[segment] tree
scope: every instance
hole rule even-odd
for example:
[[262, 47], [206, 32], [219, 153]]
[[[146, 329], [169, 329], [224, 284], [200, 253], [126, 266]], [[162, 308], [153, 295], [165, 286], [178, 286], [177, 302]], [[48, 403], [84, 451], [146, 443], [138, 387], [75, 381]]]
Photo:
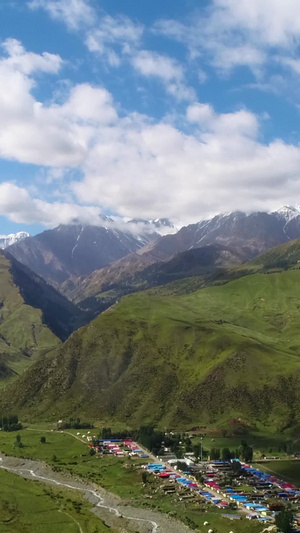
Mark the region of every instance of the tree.
[[46, 438], [47, 437], [43, 436], [40, 438], [40, 442], [43, 444], [47, 443], [46, 442]]
[[15, 447], [23, 448], [23, 444], [21, 440], [21, 436], [19, 434], [16, 436], [16, 440], [14, 446], [15, 444]]
[[182, 459], [183, 455], [183, 452], [181, 448], [179, 447], [178, 447], [174, 449], [174, 453], [177, 459]]
[[248, 445], [246, 441], [242, 441], [239, 451], [239, 455], [242, 460], [246, 462], [251, 462], [253, 458], [253, 449], [252, 447]]
[[292, 532], [293, 514], [290, 510], [282, 510], [276, 515], [275, 519], [275, 523], [279, 530], [283, 533], [288, 533]]
[[223, 448], [222, 451], [222, 460], [224, 461], [228, 461], [230, 460], [232, 456], [230, 450], [227, 448]]
[[244, 449], [243, 453], [243, 457], [245, 462], [251, 462], [253, 458], [253, 450], [251, 446], [246, 446]]
[[238, 461], [233, 461], [232, 464], [232, 469], [235, 475], [237, 475], [237, 476], [241, 474], [242, 467], [240, 462], [237, 460]]
[[201, 445], [199, 444], [197, 444], [193, 446], [193, 450], [195, 458], [198, 459], [199, 459], [199, 458], [201, 454]]
[[102, 438], [103, 439], [107, 439], [111, 438], [112, 432], [111, 433], [111, 428], [109, 427], [107, 428], [103, 427], [102, 430], [101, 434]]
[[142, 474], [142, 481], [144, 484], [148, 483], [148, 475], [146, 471], [143, 471]]
[[210, 456], [211, 460], [219, 460], [220, 458], [220, 449], [216, 448], [212, 448], [210, 452]]

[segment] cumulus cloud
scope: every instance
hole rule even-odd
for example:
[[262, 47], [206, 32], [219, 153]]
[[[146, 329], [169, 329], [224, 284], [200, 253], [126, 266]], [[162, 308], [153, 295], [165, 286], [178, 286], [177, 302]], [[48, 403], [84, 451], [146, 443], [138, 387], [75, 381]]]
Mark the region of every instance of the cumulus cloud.
[[86, 40], [86, 44], [89, 50], [96, 53], [107, 60], [111, 66], [119, 66], [121, 61], [120, 55], [125, 54], [131, 54], [139, 44], [143, 34], [144, 28], [142, 24], [133, 21], [125, 15], [118, 15], [114, 17], [107, 15], [102, 15], [97, 25], [87, 33]]
[[27, 75], [31, 74], [33, 72], [57, 73], [60, 69], [63, 63], [63, 62], [60, 56], [56, 54], [52, 54], [45, 52], [41, 55], [34, 53], [25, 51], [25, 50], [21, 43], [17, 39], [9, 38], [2, 43], [2, 47], [7, 54], [7, 59], [2, 59], [1, 63], [9, 68], [17, 70]]
[[96, 16], [95, 10], [91, 6], [88, 0], [30, 0], [27, 5], [32, 9], [44, 9], [53, 19], [61, 21], [71, 30], [77, 30], [83, 26], [90, 26], [95, 22]]
[[207, 9], [193, 14], [187, 22], [175, 20], [160, 20], [155, 24], [154, 31], [183, 43], [188, 47], [192, 58], [203, 57], [204, 51], [206, 61], [222, 71], [229, 71], [238, 66], [246, 66], [252, 69], [256, 74], [260, 73], [260, 68], [265, 65], [270, 56], [274, 58], [279, 54], [289, 53], [292, 58], [300, 41], [300, 5], [298, 0], [263, 0], [241, 0], [237, 2], [233, 0], [213, 0]]
[[72, 89], [67, 100], [61, 105], [54, 104], [47, 106], [33, 98], [32, 91], [35, 83], [33, 77], [28, 75], [38, 70], [42, 70], [46, 72], [56, 72], [62, 62], [59, 57], [48, 54], [39, 55], [26, 52], [18, 42], [9, 40], [4, 42], [4, 48], [11, 55], [0, 59], [0, 118], [1, 122], [0, 141], [0, 155], [7, 159], [15, 159], [22, 162], [53, 166], [78, 166], [85, 157], [92, 142], [94, 133], [93, 124], [104, 124], [115, 120], [117, 116], [113, 106], [111, 95], [104, 88], [94, 88], [88, 84], [78, 85]]
[[82, 206], [71, 203], [56, 202], [52, 203], [31, 197], [28, 191], [24, 188], [20, 187], [13, 183], [9, 182], [0, 183], [0, 214], [8, 217], [13, 222], [28, 224], [33, 224], [35, 223], [50, 227], [61, 223], [66, 224], [71, 222], [77, 218], [83, 223], [92, 224], [96, 224], [99, 219], [99, 207], [95, 206]]
[[273, 208], [280, 204], [293, 202], [293, 195], [300, 194], [300, 185], [298, 177], [298, 166], [300, 162], [300, 147], [288, 145], [279, 140], [264, 146], [259, 141], [259, 122], [256, 116], [244, 110], [226, 114], [218, 114], [211, 108], [202, 108], [201, 114], [195, 107], [188, 110], [189, 121], [193, 120], [194, 128], [193, 133], [187, 134], [168, 124], [130, 123], [124, 124], [120, 120], [91, 150], [84, 166], [85, 178], [80, 182], [74, 183], [73, 188], [80, 200], [88, 203], [98, 196], [105, 207], [118, 206], [119, 213], [125, 216], [136, 216], [144, 218], [159, 217], [165, 215], [187, 221], [195, 221], [220, 211], [238, 209]]
[[68, 224], [76, 222], [84, 224], [99, 226], [104, 226], [107, 228], [135, 234], [139, 235], [157, 233], [164, 235], [177, 232], [179, 228], [172, 225], [164, 225], [160, 226], [157, 221], [133, 220], [117, 216], [108, 217], [101, 214], [99, 206], [83, 206], [75, 203], [61, 202], [48, 202], [32, 197], [26, 189], [18, 186], [14, 183], [10, 182], [5, 182], [0, 185], [0, 214], [6, 216], [11, 221], [22, 224], [39, 224], [50, 228], [60, 224]]
[[[44, 54], [33, 58], [15, 42], [5, 48], [7, 52], [0, 61], [0, 118], [1, 122], [0, 141], [0, 155], [4, 158], [46, 166], [54, 169], [48, 180], [50, 184], [54, 180], [65, 201], [50, 203], [37, 194], [32, 198], [26, 190], [13, 183], [3, 183], [0, 187], [0, 213], [18, 222], [38, 222], [45, 225], [52, 225], [78, 218], [84, 221], [94, 221], [102, 207], [127, 218], [157, 218], [166, 216], [189, 222], [198, 220], [221, 211], [263, 209], [273, 209], [283, 204], [293, 203], [295, 198], [300, 196], [300, 146], [277, 140], [264, 145], [260, 136], [260, 117], [243, 108], [230, 113], [219, 113], [208, 103], [193, 101], [184, 114], [170, 122], [135, 113], [118, 114], [111, 94], [101, 87], [94, 87], [90, 84], [78, 84], [70, 88], [63, 103], [43, 104], [35, 98], [32, 91], [35, 81], [34, 72], [42, 68], [47, 71]], [[165, 74], [165, 83], [177, 82], [181, 72], [177, 64], [171, 62]], [[82, 178], [65, 180], [63, 167], [75, 169]], [[145, 69], [146, 75], [155, 75], [155, 62], [150, 61]], [[20, 54], [23, 60], [16, 61]], [[53, 58], [48, 61], [53, 66]]]
[[178, 99], [181, 100], [190, 100], [196, 97], [193, 89], [186, 86], [184, 80], [184, 73], [183, 68], [178, 61], [170, 57], [146, 50], [141, 50], [132, 57], [132, 66], [142, 75], [148, 77], [154, 77], [160, 79], [163, 83], [167, 91]]

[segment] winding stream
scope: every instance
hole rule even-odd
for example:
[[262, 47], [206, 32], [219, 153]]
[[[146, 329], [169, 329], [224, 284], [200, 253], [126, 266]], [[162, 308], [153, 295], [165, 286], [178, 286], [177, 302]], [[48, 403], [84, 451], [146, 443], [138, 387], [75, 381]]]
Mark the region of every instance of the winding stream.
[[[104, 509], [116, 517], [137, 522], [146, 526], [149, 532], [154, 533], [172, 531], [182, 533], [191, 531], [185, 525], [172, 520], [168, 517], [155, 512], [143, 509], [131, 508], [131, 514], [127, 515], [120, 511], [122, 504], [118, 505], [115, 503], [110, 506], [107, 500], [111, 499], [109, 493], [106, 498], [98, 491], [87, 487], [88, 483], [83, 486], [72, 484], [62, 480], [58, 481], [53, 476], [49, 467], [49, 475], [42, 475], [37, 471], [41, 469], [45, 470], [45, 466], [42, 462], [23, 459], [22, 460], [6, 456], [0, 458], [0, 468], [16, 474], [26, 478], [38, 480], [42, 482], [81, 492], [96, 508]], [[141, 515], [141, 513], [150, 515], [149, 513], [157, 515], [162, 519], [142, 518], [132, 514], [137, 514]], [[22, 464], [11, 466], [11, 462], [17, 463], [20, 462]], [[63, 476], [59, 473], [60, 480]]]

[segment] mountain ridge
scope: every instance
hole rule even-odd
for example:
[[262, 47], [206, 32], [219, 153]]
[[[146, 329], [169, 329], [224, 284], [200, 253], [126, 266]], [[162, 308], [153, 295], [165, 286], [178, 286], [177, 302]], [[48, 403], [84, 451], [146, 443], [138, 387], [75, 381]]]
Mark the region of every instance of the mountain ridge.
[[291, 428], [299, 424], [300, 388], [300, 346], [298, 337], [299, 321], [298, 303], [300, 299], [300, 269], [268, 274], [252, 274], [220, 286], [208, 287], [185, 296], [169, 297], [143, 292], [126, 297], [116, 306], [73, 334], [56, 353], [38, 361], [19, 379], [17, 392], [14, 384], [6, 394], [6, 399], [1, 398], [1, 405], [8, 406], [12, 400], [21, 412], [47, 419], [50, 411], [55, 416], [89, 415], [100, 420], [114, 420], [135, 426], [145, 423], [168, 427], [177, 427], [225, 423], [230, 417], [241, 417], [248, 422], [268, 425], [279, 431], [289, 422]]
[[104, 226], [91, 226], [79, 224], [61, 225], [56, 228], [26, 239], [9, 247], [8, 250], [17, 260], [25, 265], [49, 282], [58, 285], [68, 279], [73, 275], [86, 275], [99, 268], [142, 247], [150, 238], [154, 238], [153, 232], [142, 236], [123, 232], [117, 229], [110, 229]]

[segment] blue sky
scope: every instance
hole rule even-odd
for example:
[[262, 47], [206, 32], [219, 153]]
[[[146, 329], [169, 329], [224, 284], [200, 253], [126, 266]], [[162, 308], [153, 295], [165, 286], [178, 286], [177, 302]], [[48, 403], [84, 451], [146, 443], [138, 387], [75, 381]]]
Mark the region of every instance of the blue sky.
[[76, 219], [86, 223], [98, 223], [99, 212], [113, 214], [123, 219], [169, 217], [187, 223], [232, 210], [274, 210], [285, 204], [300, 203], [299, 89], [300, 67], [300, 5], [298, 0], [202, 0], [42, 0], [1, 0], [0, 9], [0, 234], [24, 230], [34, 233]]

